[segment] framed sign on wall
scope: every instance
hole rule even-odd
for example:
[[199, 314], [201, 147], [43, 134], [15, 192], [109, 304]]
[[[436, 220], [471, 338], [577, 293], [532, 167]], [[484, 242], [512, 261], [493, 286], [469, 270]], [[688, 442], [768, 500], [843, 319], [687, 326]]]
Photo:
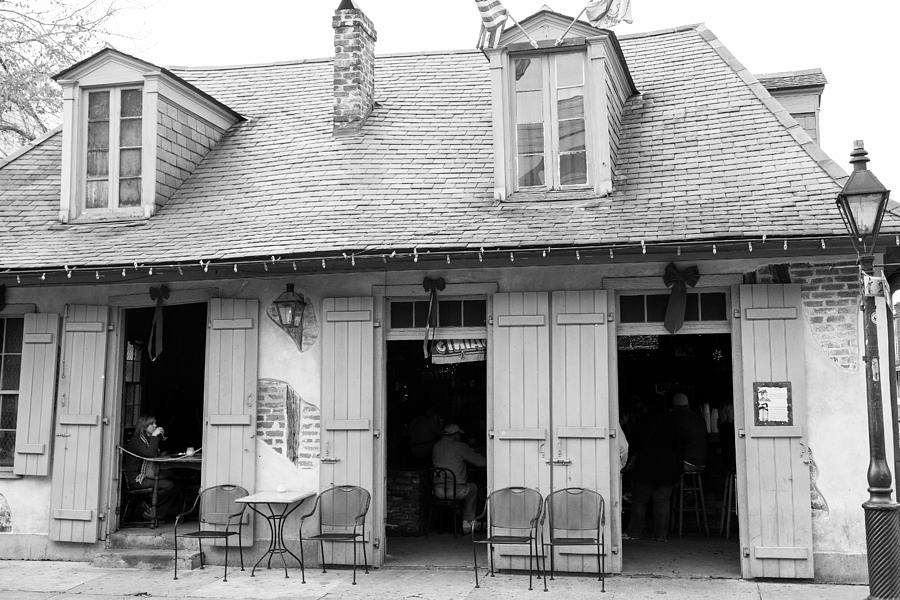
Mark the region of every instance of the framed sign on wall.
[[759, 426], [794, 426], [794, 420], [790, 380], [780, 382], [753, 382], [754, 404], [754, 425]]

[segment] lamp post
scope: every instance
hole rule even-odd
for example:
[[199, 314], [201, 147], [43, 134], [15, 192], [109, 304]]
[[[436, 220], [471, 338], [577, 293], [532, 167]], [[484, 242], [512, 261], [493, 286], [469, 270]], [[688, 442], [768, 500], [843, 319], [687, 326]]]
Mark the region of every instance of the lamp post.
[[866, 539], [870, 593], [869, 600], [900, 599], [900, 506], [892, 500], [892, 479], [885, 453], [884, 420], [878, 347], [875, 297], [882, 295], [881, 278], [874, 278], [874, 249], [890, 193], [866, 167], [868, 160], [862, 141], [856, 141], [851, 160], [853, 171], [837, 198], [837, 205], [859, 258], [864, 329], [869, 443], [870, 457], [867, 475], [869, 498], [864, 504]]

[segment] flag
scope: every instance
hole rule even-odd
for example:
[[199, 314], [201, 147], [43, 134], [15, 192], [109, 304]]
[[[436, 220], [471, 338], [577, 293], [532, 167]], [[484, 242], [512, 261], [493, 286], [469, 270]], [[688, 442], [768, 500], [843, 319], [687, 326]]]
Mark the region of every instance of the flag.
[[502, 26], [505, 23], [508, 16], [508, 12], [503, 6], [500, 0], [475, 0], [477, 6], [480, 12], [481, 17], [483, 21], [483, 25], [486, 30], [490, 31]]
[[586, 15], [593, 26], [604, 28], [612, 27], [622, 21], [629, 23], [633, 22], [631, 10], [631, 0], [590, 0], [586, 7]]

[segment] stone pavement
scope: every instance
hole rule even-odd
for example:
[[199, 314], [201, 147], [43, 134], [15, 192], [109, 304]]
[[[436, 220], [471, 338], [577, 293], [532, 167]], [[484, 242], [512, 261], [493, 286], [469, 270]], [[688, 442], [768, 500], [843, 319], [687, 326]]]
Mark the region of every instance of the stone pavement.
[[290, 579], [284, 579], [283, 570], [258, 571], [256, 577], [250, 578], [248, 573], [229, 569], [229, 582], [222, 582], [222, 567], [214, 566], [185, 573], [175, 582], [169, 570], [98, 569], [88, 563], [21, 561], [0, 561], [0, 600], [99, 600], [145, 598], [164, 599], [231, 599], [252, 600], [359, 599], [472, 600], [562, 598], [573, 600], [601, 597], [605, 600], [659, 598], [663, 600], [713, 600], [728, 599], [749, 600], [838, 600], [863, 599], [869, 594], [865, 586], [823, 585], [805, 583], [757, 582], [730, 579], [639, 577], [614, 576], [607, 579], [607, 593], [601, 596], [598, 581], [586, 577], [562, 576], [551, 582], [550, 593], [545, 595], [536, 579], [534, 592], [527, 591], [527, 574], [503, 574], [483, 580], [481, 589], [475, 589], [471, 571], [430, 569], [372, 569], [369, 575], [359, 574], [359, 584], [352, 587], [350, 570], [334, 570], [324, 574], [314, 569], [307, 574], [307, 583], [302, 585], [297, 568], [290, 571]]

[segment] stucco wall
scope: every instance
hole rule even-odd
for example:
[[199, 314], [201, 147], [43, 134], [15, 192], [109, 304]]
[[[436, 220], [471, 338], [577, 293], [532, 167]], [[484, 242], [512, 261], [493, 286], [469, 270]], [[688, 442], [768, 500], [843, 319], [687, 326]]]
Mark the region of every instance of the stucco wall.
[[[459, 283], [497, 282], [500, 291], [517, 291], [639, 286], [665, 290], [661, 277], [666, 263], [656, 262], [605, 265], [521, 266], [519, 260], [514, 267], [484, 269], [458, 268], [395, 272], [363, 272], [352, 275], [325, 273], [256, 279], [212, 281], [154, 280], [152, 286], [165, 281], [171, 289], [170, 302], [176, 302], [190, 290], [200, 290], [210, 296], [254, 298], [260, 299], [260, 343], [259, 366], [260, 391], [259, 408], [257, 489], [272, 489], [278, 485], [318, 487], [318, 471], [315, 450], [320, 399], [321, 343], [304, 344], [304, 350], [265, 313], [287, 283], [294, 283], [316, 312], [326, 296], [372, 296], [374, 286], [409, 284], [420, 286], [424, 276], [443, 276], [451, 287]], [[814, 257], [794, 258], [793, 277], [804, 286], [804, 303], [823, 301], [823, 305], [806, 305], [807, 334], [802, 342], [807, 359], [809, 444], [816, 472], [814, 480], [827, 508], [820, 505], [813, 513], [814, 549], [826, 565], [835, 556], [858, 560], [865, 549], [861, 504], [866, 496], [867, 436], [863, 371], [855, 366], [860, 346], [853, 303], [848, 300], [853, 286], [847, 275], [828, 275], [836, 262]], [[50, 491], [49, 478], [26, 478], [17, 480], [0, 480], [0, 490], [9, 502], [12, 518], [12, 533], [0, 534], [0, 556], [9, 556], [17, 545], [2, 538], [19, 534], [47, 534]], [[131, 294], [149, 300], [147, 283], [52, 287], [9, 287], [6, 300], [10, 303], [35, 303], [41, 312], [64, 312], [64, 303], [102, 303]], [[701, 274], [701, 285], [727, 286], [772, 260], [685, 261], [679, 265], [698, 264]], [[816, 310], [840, 298], [829, 314], [839, 316], [840, 334], [835, 335], [826, 316]], [[259, 528], [256, 535], [266, 537], [266, 528]]]

